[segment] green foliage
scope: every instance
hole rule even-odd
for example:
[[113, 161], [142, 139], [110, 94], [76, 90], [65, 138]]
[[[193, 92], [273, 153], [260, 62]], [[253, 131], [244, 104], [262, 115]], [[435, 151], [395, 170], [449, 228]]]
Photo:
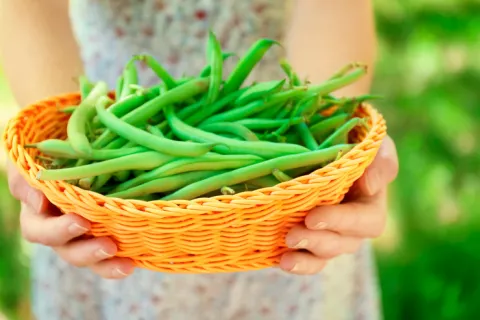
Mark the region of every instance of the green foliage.
[[480, 107], [480, 67], [479, 52], [480, 19], [476, 13], [480, 10], [480, 1], [443, 1], [439, 0], [403, 1], [377, 0], [377, 24], [380, 48], [374, 91], [388, 98], [376, 104], [386, 116], [390, 134], [396, 142], [400, 161], [400, 174], [392, 189], [391, 209], [400, 225], [401, 245], [393, 253], [377, 252], [385, 315], [385, 319], [473, 319], [480, 311], [476, 303], [480, 297], [480, 277], [474, 268], [480, 263], [479, 236], [475, 234], [480, 230], [480, 206], [476, 205], [480, 183], [480, 138]]
[[5, 312], [12, 320], [17, 308], [24, 299], [28, 299], [28, 261], [23, 253], [22, 244], [20, 240], [20, 232], [18, 226], [18, 217], [19, 207], [18, 202], [11, 197], [9, 192], [5, 175], [1, 172], [0, 177], [0, 313]]

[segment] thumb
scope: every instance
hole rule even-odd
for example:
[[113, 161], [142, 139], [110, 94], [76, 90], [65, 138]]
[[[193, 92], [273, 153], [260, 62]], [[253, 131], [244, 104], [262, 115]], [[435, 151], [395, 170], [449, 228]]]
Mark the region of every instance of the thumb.
[[7, 164], [8, 168], [8, 182], [10, 191], [13, 196], [18, 200], [25, 204], [29, 207], [36, 213], [40, 213], [46, 210], [48, 202], [43, 193], [31, 187], [25, 179], [21, 175], [13, 165], [10, 162]]
[[384, 140], [373, 162], [366, 170], [363, 176], [356, 183], [360, 195], [368, 196], [372, 196], [376, 194], [395, 179], [399, 170], [398, 158], [395, 145], [392, 139], [388, 135]]

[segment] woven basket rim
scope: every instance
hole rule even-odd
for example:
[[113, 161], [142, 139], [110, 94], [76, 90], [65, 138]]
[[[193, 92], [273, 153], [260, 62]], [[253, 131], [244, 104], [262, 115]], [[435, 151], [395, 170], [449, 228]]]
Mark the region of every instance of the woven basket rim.
[[[18, 143], [16, 152], [17, 156], [19, 150], [23, 151], [29, 167], [29, 171], [21, 165], [21, 168], [17, 167], [21, 174], [29, 183], [35, 187], [39, 184], [53, 185], [55, 188], [48, 188], [51, 192], [64, 194], [61, 190], [72, 188], [77, 194], [96, 199], [98, 204], [98, 200], [106, 204], [113, 201], [120, 207], [129, 207], [133, 209], [137, 212], [141, 212], [135, 207], [156, 208], [180, 207], [184, 208], [193, 205], [198, 208], [198, 206], [204, 206], [208, 207], [208, 202], [223, 203], [228, 204], [236, 200], [255, 200], [260, 196], [267, 197], [273, 194], [277, 191], [288, 190], [290, 186], [294, 186], [300, 184], [304, 184], [304, 180], [308, 181], [320, 177], [333, 170], [339, 170], [337, 167], [339, 163], [353, 153], [359, 152], [363, 147], [367, 140], [371, 139], [375, 134], [377, 127], [381, 126], [384, 122], [382, 115], [370, 104], [366, 103], [362, 103], [361, 107], [370, 119], [372, 124], [362, 141], [358, 142], [353, 148], [344, 154], [338, 159], [321, 168], [309, 173], [285, 182], [281, 182], [274, 186], [256, 189], [257, 190], [239, 192], [233, 195], [220, 195], [209, 197], [201, 197], [190, 200], [159, 200], [149, 201], [117, 198], [109, 197], [93, 191], [83, 189], [77, 186], [71, 185], [64, 181], [40, 181], [32, 178], [29, 174], [33, 170], [34, 176], [44, 167], [39, 164], [27, 153], [25, 148]], [[66, 99], [80, 96], [79, 92], [73, 92], [49, 97], [30, 104], [19, 112], [11, 119], [7, 123], [4, 129], [3, 138], [10, 160], [16, 163], [16, 157], [12, 155], [11, 142], [6, 135], [12, 128], [16, 129], [16, 135], [11, 140], [18, 136], [18, 119], [25, 116], [28, 111], [41, 105], [45, 108], [51, 108], [54, 113], [54, 107], [47, 106], [48, 102], [54, 99]], [[384, 134], [375, 140], [383, 140]], [[148, 214], [148, 210], [143, 211]]]

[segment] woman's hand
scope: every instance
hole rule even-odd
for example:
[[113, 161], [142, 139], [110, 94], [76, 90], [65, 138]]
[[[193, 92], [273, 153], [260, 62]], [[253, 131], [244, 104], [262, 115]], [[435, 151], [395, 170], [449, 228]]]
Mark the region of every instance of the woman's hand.
[[374, 161], [367, 169], [362, 177], [356, 182], [347, 196], [346, 201], [334, 206], [323, 206], [315, 208], [307, 215], [304, 226], [294, 227], [286, 237], [286, 244], [291, 248], [304, 250], [285, 253], [282, 257], [279, 267], [288, 272], [296, 274], [314, 274], [320, 272], [324, 267], [328, 260], [343, 254], [356, 252], [364, 239], [375, 238], [381, 235], [384, 229], [387, 215], [387, 185], [396, 178], [398, 171], [398, 160], [395, 146], [391, 138], [387, 137], [383, 143]]
[[31, 187], [27, 183], [14, 167], [9, 162], [8, 177], [10, 190], [13, 196], [21, 201], [20, 221], [22, 234], [27, 241], [52, 247], [62, 259], [77, 267], [88, 267], [103, 278], [118, 279], [126, 277], [134, 272], [134, 266], [130, 259], [113, 257], [117, 251], [117, 247], [111, 239], [106, 237], [91, 239], [78, 239], [90, 229], [90, 223], [85, 219], [73, 213], [62, 215], [46, 198], [42, 193]]

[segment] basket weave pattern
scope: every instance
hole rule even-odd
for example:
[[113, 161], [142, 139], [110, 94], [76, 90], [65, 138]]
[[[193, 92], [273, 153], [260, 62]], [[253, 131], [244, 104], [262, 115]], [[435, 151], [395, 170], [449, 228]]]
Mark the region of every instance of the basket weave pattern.
[[23, 149], [23, 144], [36, 142], [49, 138], [65, 138], [68, 115], [57, 111], [58, 106], [77, 105], [80, 97], [75, 93], [50, 98], [31, 105], [20, 111], [16, 117], [10, 120], [5, 130], [3, 137], [9, 156], [25, 179], [35, 188], [41, 190], [52, 203], [65, 213], [76, 213], [92, 222], [92, 236], [110, 236], [118, 246], [117, 256], [131, 258], [137, 266], [157, 271], [175, 273], [207, 273], [255, 270], [270, 267], [278, 263], [281, 255], [288, 250], [284, 242], [285, 235], [294, 225], [302, 222], [308, 211], [318, 205], [328, 205], [340, 203], [351, 186], [363, 173], [365, 169], [373, 160], [386, 133], [386, 125], [382, 116], [373, 108], [367, 105], [361, 107], [357, 115], [369, 118], [370, 130], [358, 129], [351, 135], [351, 139], [360, 143], [338, 160], [312, 173], [271, 187], [258, 190], [187, 201], [182, 200], [149, 202], [109, 198], [60, 181], [40, 181], [35, 178], [42, 166], [34, 160], [38, 152], [34, 149]]

